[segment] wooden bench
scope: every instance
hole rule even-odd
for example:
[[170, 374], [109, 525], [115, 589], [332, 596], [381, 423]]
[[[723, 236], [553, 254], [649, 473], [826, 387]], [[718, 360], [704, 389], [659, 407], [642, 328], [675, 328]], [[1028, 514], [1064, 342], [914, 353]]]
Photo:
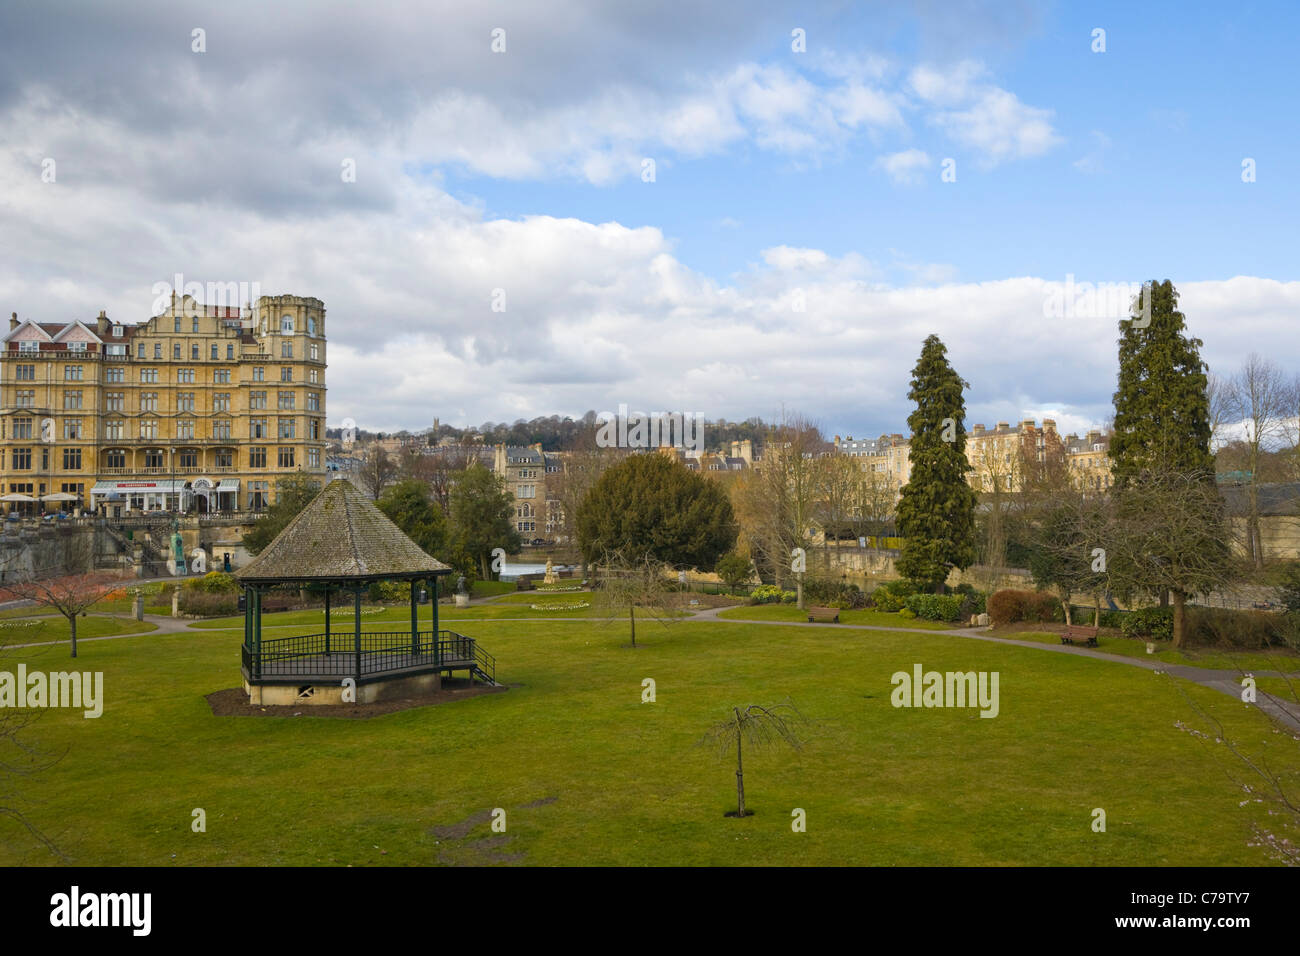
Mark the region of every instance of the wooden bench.
[[1072, 625], [1068, 625], [1061, 637], [1061, 643], [1071, 645], [1078, 643], [1094, 647], [1098, 646], [1098, 627], [1088, 627]]
[[835, 608], [823, 607], [810, 607], [808, 610], [808, 622], [827, 622], [838, 623], [839, 617], [839, 610]]
[[519, 591], [536, 590], [536, 586], [534, 581], [532, 578], [525, 576], [520, 576], [516, 581], [516, 590]]

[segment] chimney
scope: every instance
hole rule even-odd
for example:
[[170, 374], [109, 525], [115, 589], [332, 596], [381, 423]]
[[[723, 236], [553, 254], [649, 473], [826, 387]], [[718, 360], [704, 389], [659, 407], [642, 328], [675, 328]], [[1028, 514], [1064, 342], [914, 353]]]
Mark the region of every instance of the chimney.
[[108, 334], [110, 323], [105, 310], [101, 310], [96, 321], [97, 333], [102, 338]]
[[1101, 438], [1100, 432], [1091, 429], [1088, 434], [1088, 441], [1090, 445], [1100, 442]]
[[1044, 431], [1055, 431], [1056, 427], [1056, 423], [1054, 419], [1044, 419], [1043, 426]]
[[1009, 423], [1004, 421], [999, 421], [997, 424], [997, 431], [1002, 431], [1010, 428]]
[[985, 426], [982, 424], [974, 424], [972, 431], [972, 436], [981, 436], [985, 431]]
[[10, 327], [11, 331], [17, 328], [19, 323], [17, 312], [11, 313]]

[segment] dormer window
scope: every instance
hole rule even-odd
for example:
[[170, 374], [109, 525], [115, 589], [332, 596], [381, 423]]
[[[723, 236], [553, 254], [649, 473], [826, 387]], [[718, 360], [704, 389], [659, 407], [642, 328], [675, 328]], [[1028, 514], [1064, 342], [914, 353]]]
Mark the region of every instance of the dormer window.
[[119, 325], [114, 325], [112, 329], [112, 333], [113, 337], [122, 337], [124, 333], [123, 326]]
[[19, 349], [20, 353], [34, 353], [38, 351], [38, 342], [34, 341], [21, 341], [19, 344]]

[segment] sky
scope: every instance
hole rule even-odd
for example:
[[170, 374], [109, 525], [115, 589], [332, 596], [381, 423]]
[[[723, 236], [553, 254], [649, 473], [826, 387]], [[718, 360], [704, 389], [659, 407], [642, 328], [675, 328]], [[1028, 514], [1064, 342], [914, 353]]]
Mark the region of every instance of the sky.
[[967, 425], [1054, 417], [1063, 433], [1098, 426], [1111, 416], [1118, 329], [1130, 292], [1146, 279], [1171, 279], [1210, 370], [1230, 375], [1253, 350], [1300, 375], [1296, 233], [1300, 162], [1293, 41], [1300, 28], [1295, 4], [916, 2], [766, 4], [567, 0], [464, 3], [29, 3], [0, 5], [0, 310], [48, 323], [107, 314], [128, 324], [149, 318], [159, 282], [244, 283], [265, 293], [317, 296], [328, 308], [328, 421], [387, 431], [617, 410], [680, 411], [733, 420], [801, 412], [831, 436], [906, 432], [909, 374], [927, 334], [938, 333], [966, 382]]

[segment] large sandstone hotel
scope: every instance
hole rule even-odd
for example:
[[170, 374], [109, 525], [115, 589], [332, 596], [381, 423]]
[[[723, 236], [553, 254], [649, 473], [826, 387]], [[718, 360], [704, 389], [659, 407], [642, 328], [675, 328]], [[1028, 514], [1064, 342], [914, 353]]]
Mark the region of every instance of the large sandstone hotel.
[[0, 494], [8, 510], [33, 511], [83, 508], [114, 516], [150, 511], [223, 512], [261, 509], [274, 499], [276, 478], [298, 471], [325, 475], [325, 309], [320, 299], [291, 296], [264, 296], [245, 309], [206, 306], [173, 294], [169, 309], [141, 324], [124, 325], [101, 314], [94, 321], [48, 324], [12, 317], [0, 359]]

